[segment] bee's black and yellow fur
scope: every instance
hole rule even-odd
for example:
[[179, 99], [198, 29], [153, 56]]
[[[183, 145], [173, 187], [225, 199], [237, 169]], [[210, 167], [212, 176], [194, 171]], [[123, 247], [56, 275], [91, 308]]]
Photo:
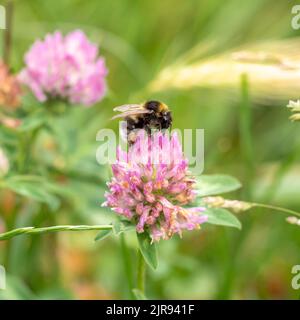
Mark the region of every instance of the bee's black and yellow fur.
[[136, 135], [136, 131], [140, 129], [144, 129], [150, 136], [152, 130], [165, 130], [172, 126], [172, 117], [171, 112], [166, 104], [161, 102], [152, 100], [141, 104], [130, 104], [119, 106], [114, 108], [114, 111], [122, 112], [111, 119], [122, 118], [126, 121], [126, 127], [123, 128], [122, 133], [126, 132], [126, 136], [130, 145], [135, 142]]
[[168, 129], [172, 124], [172, 116], [167, 105], [158, 101], [147, 101], [143, 107], [148, 110], [153, 112], [141, 115], [131, 115], [124, 118], [127, 122], [127, 128], [128, 132], [137, 129], [143, 129], [150, 133], [151, 133], [151, 129], [155, 129], [159, 130]]

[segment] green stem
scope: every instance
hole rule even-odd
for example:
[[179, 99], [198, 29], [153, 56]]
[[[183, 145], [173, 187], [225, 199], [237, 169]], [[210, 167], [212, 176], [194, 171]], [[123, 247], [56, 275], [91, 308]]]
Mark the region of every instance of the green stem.
[[124, 264], [124, 269], [126, 276], [129, 294], [131, 299], [133, 299], [134, 298], [133, 291], [132, 291], [134, 287], [133, 279], [132, 268], [131, 254], [127, 245], [124, 233], [120, 234], [120, 240], [121, 248], [122, 260]]
[[[249, 93], [249, 83], [247, 74], [241, 74], [240, 81], [241, 99], [239, 111], [239, 131], [240, 149], [243, 161], [245, 163], [244, 174], [244, 181], [246, 186], [243, 190], [243, 197], [252, 200], [252, 191], [253, 179], [255, 172], [253, 147], [252, 130], [252, 116], [251, 103]], [[226, 271], [224, 273], [224, 278], [222, 283], [221, 283], [217, 298], [222, 299], [230, 299], [235, 280], [235, 275], [237, 271], [237, 265], [238, 257], [240, 253], [251, 228], [252, 221], [248, 221], [244, 226], [241, 232], [237, 235], [232, 235], [231, 243], [227, 246], [226, 250], [228, 251], [233, 250], [228, 256]]]
[[7, 66], [8, 65], [9, 65], [10, 56], [11, 52], [12, 34], [12, 30], [13, 10], [13, 2], [10, 0], [8, 1], [7, 2], [5, 7], [6, 11], [6, 29], [4, 33], [4, 48], [3, 59]]
[[247, 198], [251, 197], [251, 185], [250, 181], [253, 179], [254, 169], [254, 164], [252, 136], [251, 131], [252, 115], [250, 102], [249, 95], [249, 90], [248, 79], [246, 74], [241, 74], [241, 96], [240, 113], [240, 117], [239, 121], [240, 125], [240, 146], [242, 155], [245, 163], [246, 163], [246, 170], [245, 179], [249, 187], [246, 188], [247, 194]]
[[300, 217], [300, 213], [297, 212], [293, 210], [284, 208], [271, 205], [264, 204], [258, 203], [252, 203], [252, 202], [248, 204], [251, 204], [252, 208], [255, 207], [261, 208], [265, 208], [281, 212], [293, 215], [299, 217]]
[[[6, 224], [6, 229], [11, 229], [15, 227], [15, 225], [17, 217], [17, 211], [18, 213], [17, 207], [9, 216], [7, 219]], [[6, 268], [7, 268], [8, 271], [10, 266], [11, 253], [11, 249], [13, 245], [12, 242], [10, 242], [6, 244], [4, 258]]]
[[17, 160], [17, 164], [18, 172], [20, 173], [24, 172], [24, 168], [27, 151], [26, 152], [25, 140], [26, 140], [22, 133], [21, 133], [19, 137], [19, 144]]
[[[243, 180], [246, 187], [243, 190], [243, 197], [252, 200], [252, 188], [254, 173], [253, 141], [251, 133], [252, 118], [251, 105], [249, 94], [249, 84], [247, 74], [242, 74], [240, 78], [240, 83], [241, 99], [239, 111], [239, 128], [240, 150], [242, 156], [243, 162], [245, 165], [243, 168], [244, 172], [243, 176]], [[217, 299], [229, 299], [231, 296], [232, 289], [234, 285], [235, 278], [234, 276], [236, 272], [238, 256], [244, 244], [244, 242], [248, 235], [251, 225], [251, 221], [248, 221], [243, 227], [242, 231], [237, 235], [232, 235], [233, 239], [231, 239], [232, 243], [228, 244], [227, 251], [232, 250], [231, 254], [228, 257], [226, 270], [224, 272], [224, 278], [218, 291]]]
[[[246, 238], [247, 234], [249, 230], [249, 223], [246, 227], [246, 232], [241, 233], [237, 239], [232, 246], [233, 250], [230, 256], [230, 260], [227, 265], [227, 268], [225, 274], [224, 280], [218, 294], [217, 299], [229, 299], [230, 297], [232, 287], [234, 282], [236, 278], [237, 266], [238, 257], [242, 249], [242, 245]], [[247, 209], [255, 208], [253, 207], [268, 209], [277, 211], [291, 215], [295, 216], [300, 217], [300, 213], [296, 212], [296, 211], [284, 208], [266, 204], [247, 202], [243, 202], [250, 205]]]
[[101, 230], [107, 230], [112, 229], [112, 225], [91, 225], [93, 226], [85, 225], [76, 225], [78, 226], [70, 225], [62, 225], [62, 226], [40, 227], [42, 228], [28, 227], [19, 228], [0, 234], [0, 241], [4, 240], [8, 240], [14, 237], [24, 234], [32, 235], [37, 234], [43, 234], [52, 232], [69, 231], [80, 231]]
[[138, 250], [137, 257], [137, 261], [138, 265], [137, 268], [137, 287], [144, 296], [145, 293], [145, 279], [146, 267], [144, 258], [140, 250]]
[[[273, 198], [281, 184], [286, 175], [299, 156], [300, 146], [298, 139], [291, 141], [292, 145], [292, 150], [289, 155], [288, 155], [282, 160], [277, 169], [274, 176], [267, 189], [264, 196], [263, 195], [264, 202], [268, 202]], [[298, 131], [291, 133], [292, 137], [297, 137], [298, 135]]]

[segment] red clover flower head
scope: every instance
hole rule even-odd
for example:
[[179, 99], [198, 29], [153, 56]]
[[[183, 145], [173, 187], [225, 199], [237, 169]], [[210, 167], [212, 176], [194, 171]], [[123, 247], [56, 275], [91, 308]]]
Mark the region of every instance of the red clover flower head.
[[67, 100], [70, 104], [81, 104], [88, 106], [94, 104], [102, 99], [106, 92], [105, 76], [107, 75], [107, 71], [104, 59], [98, 56], [98, 48], [95, 44], [90, 42], [84, 33], [80, 30], [76, 30], [64, 36], [58, 31], [52, 34], [48, 34], [43, 41], [39, 40], [35, 42], [25, 56], [25, 60], [26, 66], [19, 75], [21, 82], [28, 86], [39, 101], [43, 102], [50, 98], [58, 98]]
[[137, 233], [149, 232], [153, 242], [162, 239], [169, 239], [175, 234], [182, 235], [182, 230], [191, 230], [200, 228], [200, 224], [204, 223], [207, 219], [207, 216], [200, 214], [206, 209], [202, 207], [193, 207], [185, 208], [184, 206], [191, 203], [195, 199], [196, 193], [194, 189], [194, 180], [190, 175], [188, 168], [188, 160], [184, 157], [180, 140], [176, 134], [169, 135], [161, 132], [157, 132], [150, 136], [141, 129], [134, 144], [130, 146], [128, 152], [122, 151], [120, 146], [117, 151], [117, 162], [112, 165], [113, 179], [108, 183], [109, 191], [105, 194], [106, 202], [102, 205], [109, 207], [118, 214], [132, 221], [136, 226]]

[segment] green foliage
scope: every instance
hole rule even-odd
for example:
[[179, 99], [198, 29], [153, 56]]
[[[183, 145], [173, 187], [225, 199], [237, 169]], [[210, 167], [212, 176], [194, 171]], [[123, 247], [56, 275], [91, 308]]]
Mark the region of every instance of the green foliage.
[[231, 213], [227, 210], [222, 208], [207, 208], [204, 214], [208, 216], [208, 218], [207, 223], [211, 224], [216, 225], [231, 227], [241, 229], [241, 224], [239, 220]]
[[135, 226], [130, 221], [122, 220], [117, 219], [114, 223], [113, 225], [113, 229], [116, 235], [119, 235], [124, 232], [135, 230]]
[[140, 291], [142, 290], [137, 289], [133, 289], [132, 291], [134, 295], [135, 299], [140, 300], [147, 300], [146, 296]]
[[13, 176], [6, 179], [3, 186], [15, 192], [20, 195], [30, 198], [37, 201], [45, 203], [54, 211], [58, 209], [60, 202], [59, 198], [51, 192], [51, 185], [48, 181], [41, 177], [35, 176], [22, 176]]
[[151, 239], [148, 233], [144, 232], [142, 233], [137, 233], [137, 237], [139, 246], [139, 250], [140, 250], [146, 263], [153, 269], [155, 270], [158, 266], [158, 260], [156, 244], [155, 243], [151, 243]]
[[[201, 198], [208, 196], [213, 196], [233, 191], [239, 189], [241, 186], [240, 182], [235, 178], [231, 176], [225, 175], [202, 175], [197, 177], [197, 181], [196, 185], [198, 198], [197, 196], [196, 205], [205, 206]], [[207, 223], [214, 225], [224, 226], [237, 228], [241, 230], [241, 224], [237, 217], [224, 208], [213, 208], [207, 207], [203, 214], [207, 215], [208, 217]]]
[[108, 230], [103, 230], [98, 233], [95, 238], [95, 241], [103, 240], [104, 239], [110, 235], [111, 235], [113, 231], [112, 230], [112, 229]]
[[20, 121], [22, 121], [20, 126], [17, 129], [18, 132], [22, 133], [36, 129], [40, 127], [47, 122], [48, 115], [47, 114], [45, 111], [40, 110], [38, 111], [37, 111], [25, 118]]
[[202, 175], [198, 177], [197, 176], [197, 181], [196, 185], [197, 191], [197, 195], [200, 197], [215, 195], [219, 195], [220, 194], [225, 193], [239, 189], [241, 186], [240, 182], [235, 178], [231, 176], [225, 175]]
[[6, 280], [6, 289], [4, 290], [0, 290], [0, 300], [30, 300], [37, 299], [37, 296], [28, 288], [24, 282], [17, 277], [7, 275]]

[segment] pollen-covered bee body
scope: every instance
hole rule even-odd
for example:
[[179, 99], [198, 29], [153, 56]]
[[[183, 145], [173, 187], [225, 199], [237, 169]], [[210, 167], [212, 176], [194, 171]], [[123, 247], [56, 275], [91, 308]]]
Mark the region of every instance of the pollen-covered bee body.
[[126, 122], [127, 139], [130, 144], [134, 143], [135, 139], [135, 131], [139, 129], [143, 129], [149, 134], [151, 134], [151, 130], [166, 130], [171, 126], [172, 122], [172, 116], [170, 111], [167, 105], [158, 101], [148, 101], [142, 104], [138, 104], [126, 105], [114, 108], [114, 111], [120, 111], [121, 113], [113, 118], [113, 119], [122, 117]]

